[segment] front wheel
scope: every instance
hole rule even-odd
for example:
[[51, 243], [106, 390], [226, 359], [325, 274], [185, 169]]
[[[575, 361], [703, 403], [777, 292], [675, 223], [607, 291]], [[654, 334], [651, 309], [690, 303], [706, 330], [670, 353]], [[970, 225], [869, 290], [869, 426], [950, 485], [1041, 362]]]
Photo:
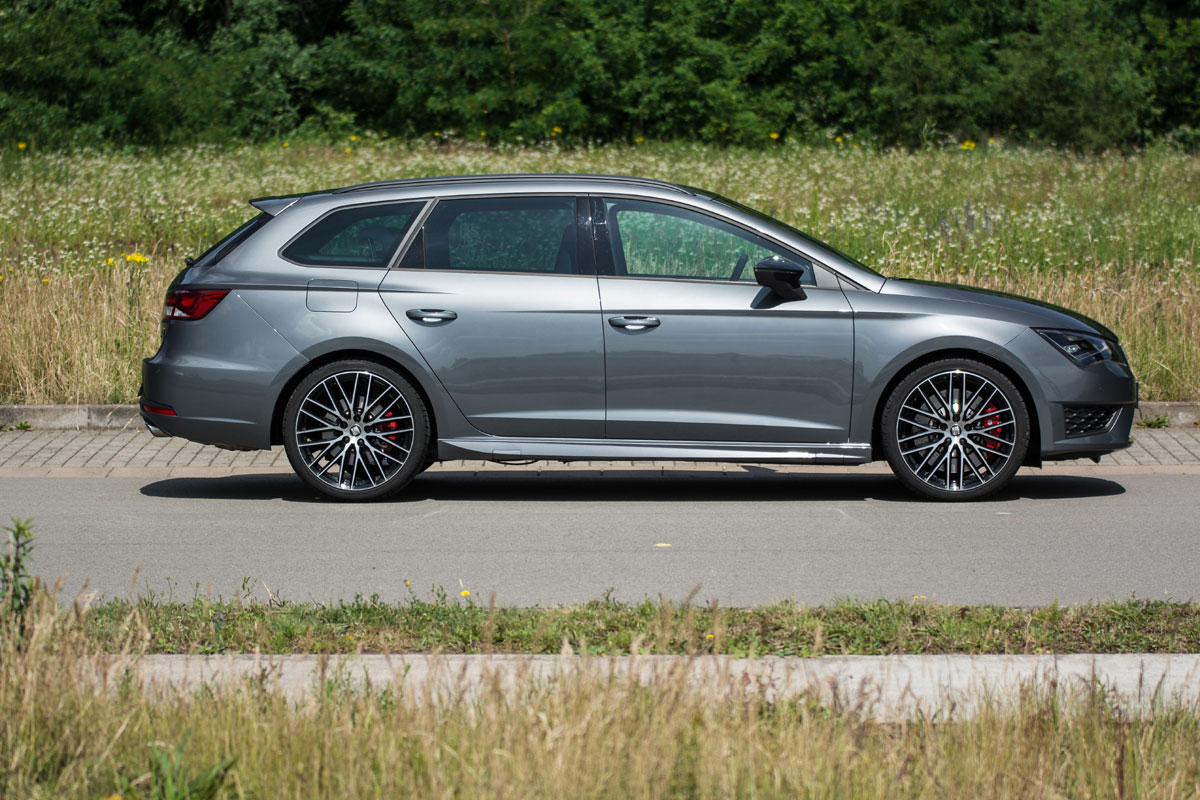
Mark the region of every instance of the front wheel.
[[283, 438], [288, 458], [297, 475], [314, 489], [331, 498], [351, 501], [374, 500], [392, 495], [406, 487], [425, 465], [430, 442], [429, 416], [419, 393], [403, 376], [387, 366], [367, 360], [346, 360], [325, 365], [304, 378], [293, 392], [284, 411]]
[[882, 445], [893, 472], [909, 489], [932, 499], [953, 501], [980, 499], [1003, 488], [1021, 467], [1029, 445], [1029, 413], [1019, 389], [1002, 373], [988, 365], [969, 359], [946, 359], [917, 368], [895, 387], [884, 406], [881, 423]]

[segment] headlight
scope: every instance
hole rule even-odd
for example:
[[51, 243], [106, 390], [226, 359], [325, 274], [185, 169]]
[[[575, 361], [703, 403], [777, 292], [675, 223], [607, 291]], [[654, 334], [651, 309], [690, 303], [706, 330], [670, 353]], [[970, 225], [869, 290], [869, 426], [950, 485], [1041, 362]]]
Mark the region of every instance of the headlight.
[[1041, 336], [1078, 364], [1084, 366], [1098, 361], [1111, 360], [1117, 363], [1126, 364], [1125, 356], [1117, 343], [1095, 335], [1070, 330], [1036, 329]]

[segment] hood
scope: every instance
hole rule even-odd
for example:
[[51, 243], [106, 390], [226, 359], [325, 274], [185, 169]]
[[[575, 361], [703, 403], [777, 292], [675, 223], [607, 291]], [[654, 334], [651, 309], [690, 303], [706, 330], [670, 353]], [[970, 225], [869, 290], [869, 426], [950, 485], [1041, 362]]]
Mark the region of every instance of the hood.
[[933, 299], [972, 303], [993, 308], [1011, 315], [1015, 312], [1039, 320], [1030, 322], [1030, 326], [1081, 330], [1095, 333], [1116, 342], [1119, 338], [1110, 329], [1095, 320], [1066, 308], [1041, 301], [1007, 293], [955, 284], [922, 280], [889, 278], [880, 293], [923, 297]]

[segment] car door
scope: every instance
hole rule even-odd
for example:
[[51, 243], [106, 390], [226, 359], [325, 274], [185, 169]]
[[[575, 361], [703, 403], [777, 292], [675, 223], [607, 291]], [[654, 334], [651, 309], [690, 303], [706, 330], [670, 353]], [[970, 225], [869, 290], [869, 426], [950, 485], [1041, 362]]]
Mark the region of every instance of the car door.
[[602, 438], [604, 429], [603, 342], [598, 317], [599, 303], [585, 200], [566, 195], [439, 199], [394, 270], [389, 272], [379, 289], [392, 316], [417, 347], [460, 410], [479, 431], [500, 436]]
[[[606, 436], [619, 439], [805, 443], [847, 442], [853, 371], [853, 324], [851, 308], [833, 277], [798, 254], [737, 225], [691, 208], [662, 202], [612, 197], [593, 200], [606, 366]], [[805, 299], [787, 302], [755, 282], [754, 266], [767, 258], [802, 269]]]

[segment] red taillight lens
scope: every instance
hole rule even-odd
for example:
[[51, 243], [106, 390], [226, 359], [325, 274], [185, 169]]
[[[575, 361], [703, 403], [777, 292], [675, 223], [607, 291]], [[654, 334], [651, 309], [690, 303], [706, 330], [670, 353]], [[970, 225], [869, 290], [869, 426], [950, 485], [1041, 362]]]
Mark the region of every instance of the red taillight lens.
[[209, 313], [228, 294], [230, 290], [205, 290], [201, 291], [185, 290], [173, 290], [168, 293], [165, 302], [163, 314], [163, 319], [174, 319], [197, 320], [201, 319]]
[[156, 414], [175, 416], [176, 412], [168, 406], [143, 402], [140, 404], [143, 411]]

